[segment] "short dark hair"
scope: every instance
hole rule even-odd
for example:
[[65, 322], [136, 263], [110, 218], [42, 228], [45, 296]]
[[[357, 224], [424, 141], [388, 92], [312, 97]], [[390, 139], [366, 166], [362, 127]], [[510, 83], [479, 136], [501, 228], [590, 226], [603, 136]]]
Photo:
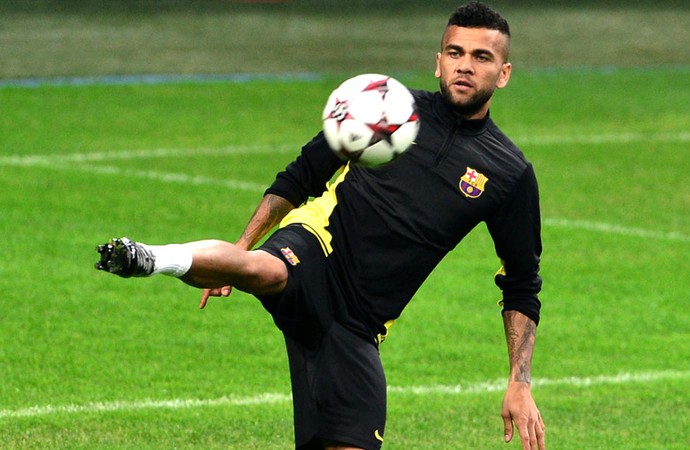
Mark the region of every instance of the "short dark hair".
[[485, 28], [499, 31], [509, 37], [511, 36], [508, 22], [496, 11], [485, 4], [480, 2], [472, 2], [459, 7], [450, 16], [447, 26], [456, 26], [468, 28]]

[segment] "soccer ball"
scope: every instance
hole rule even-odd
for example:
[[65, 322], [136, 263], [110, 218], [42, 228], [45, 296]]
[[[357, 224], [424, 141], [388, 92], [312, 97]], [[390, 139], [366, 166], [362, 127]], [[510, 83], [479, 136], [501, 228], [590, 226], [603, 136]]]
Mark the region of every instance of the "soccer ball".
[[342, 160], [354, 162], [366, 166], [372, 167], [390, 162], [407, 150], [413, 143], [419, 129], [419, 118], [416, 112], [414, 99], [410, 92], [402, 83], [388, 76], [377, 74], [364, 74], [348, 79], [332, 92], [324, 109], [323, 116], [323, 132], [330, 147]]

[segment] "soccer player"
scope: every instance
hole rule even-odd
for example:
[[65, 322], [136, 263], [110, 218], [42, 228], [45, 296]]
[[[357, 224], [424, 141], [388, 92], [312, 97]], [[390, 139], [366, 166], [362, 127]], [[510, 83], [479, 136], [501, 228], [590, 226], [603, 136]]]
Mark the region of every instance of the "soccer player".
[[[511, 367], [502, 409], [505, 441], [511, 441], [517, 428], [523, 449], [545, 449], [545, 427], [531, 393], [531, 362], [540, 310], [540, 213], [537, 183], [532, 166], [490, 118], [489, 108], [494, 91], [507, 86], [512, 70], [508, 61], [510, 37], [509, 24], [496, 12], [479, 2], [460, 6], [450, 17], [436, 59], [435, 75], [440, 81], [439, 92], [413, 91], [421, 125], [416, 143], [395, 162], [375, 168], [341, 164], [320, 133], [302, 148], [301, 153], [271, 184], [237, 243], [216, 240], [155, 246], [120, 238], [99, 246], [100, 260], [95, 267], [124, 277], [168, 274], [203, 290], [200, 307], [204, 307], [211, 296], [229, 295], [231, 286], [257, 296], [285, 337], [292, 383], [296, 448], [375, 449], [382, 447], [386, 415], [386, 384], [378, 349], [392, 324], [436, 265], [480, 222], [486, 223], [502, 265], [494, 280], [502, 292], [502, 312]], [[252, 248], [279, 223], [280, 227], [258, 249]], [[334, 183], [328, 182], [342, 168]]]

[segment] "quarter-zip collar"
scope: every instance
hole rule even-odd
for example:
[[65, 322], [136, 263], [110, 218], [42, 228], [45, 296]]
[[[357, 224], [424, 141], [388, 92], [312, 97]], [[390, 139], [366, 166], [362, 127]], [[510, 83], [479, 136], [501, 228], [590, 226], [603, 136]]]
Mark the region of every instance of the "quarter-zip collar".
[[468, 120], [458, 115], [451, 104], [446, 100], [440, 92], [434, 93], [433, 109], [438, 118], [452, 127], [458, 133], [465, 135], [477, 135], [482, 133], [485, 129], [490, 120], [490, 113], [481, 119]]

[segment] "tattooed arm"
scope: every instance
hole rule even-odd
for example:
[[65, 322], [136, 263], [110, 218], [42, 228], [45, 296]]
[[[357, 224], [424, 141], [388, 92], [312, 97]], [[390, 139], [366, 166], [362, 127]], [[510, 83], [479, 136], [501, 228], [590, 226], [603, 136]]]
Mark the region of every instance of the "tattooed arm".
[[288, 214], [294, 207], [289, 201], [277, 195], [271, 194], [266, 194], [261, 201], [236, 244], [245, 250], [249, 250], [256, 244]]
[[[262, 199], [240, 237], [236, 243], [236, 246], [244, 250], [249, 250], [255, 246], [261, 239], [281, 221], [294, 206], [287, 200], [277, 195], [271, 194], [266, 194]], [[226, 287], [211, 289], [204, 289], [200, 301], [199, 308], [203, 310], [210, 296], [229, 296], [232, 289], [231, 285]]]
[[503, 316], [510, 366], [510, 374], [508, 387], [503, 402], [502, 414], [504, 422], [504, 434], [506, 442], [511, 442], [514, 433], [513, 422], [517, 428], [524, 450], [545, 450], [545, 435], [544, 424], [539, 411], [531, 395], [531, 363], [535, 339], [536, 325], [534, 321], [518, 311], [504, 311]]

